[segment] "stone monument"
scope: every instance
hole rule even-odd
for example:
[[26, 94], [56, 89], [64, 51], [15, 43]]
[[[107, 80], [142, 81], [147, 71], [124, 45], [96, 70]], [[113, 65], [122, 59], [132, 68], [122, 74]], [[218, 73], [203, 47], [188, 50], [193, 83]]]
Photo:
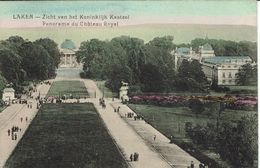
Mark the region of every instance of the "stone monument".
[[119, 91], [119, 97], [122, 101], [123, 102], [128, 102], [129, 100], [129, 98], [127, 94], [128, 94], [128, 90], [129, 88], [128, 83], [121, 81], [121, 87]]

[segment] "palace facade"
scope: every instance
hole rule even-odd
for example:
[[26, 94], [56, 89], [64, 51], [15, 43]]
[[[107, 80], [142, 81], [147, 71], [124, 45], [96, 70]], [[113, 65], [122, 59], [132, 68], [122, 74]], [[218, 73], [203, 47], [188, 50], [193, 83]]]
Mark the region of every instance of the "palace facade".
[[249, 63], [251, 64], [253, 63], [252, 59], [248, 56], [216, 56], [212, 47], [210, 44], [207, 43], [202, 46], [199, 47], [199, 51], [197, 53], [191, 48], [182, 47], [180, 48], [176, 48], [172, 53], [174, 57], [175, 63], [175, 68], [176, 72], [184, 59], [189, 60], [187, 61], [198, 60], [202, 65], [202, 69], [206, 76], [208, 80], [212, 82], [216, 81], [218, 85], [236, 85], [237, 74], [240, 67], [245, 64]]

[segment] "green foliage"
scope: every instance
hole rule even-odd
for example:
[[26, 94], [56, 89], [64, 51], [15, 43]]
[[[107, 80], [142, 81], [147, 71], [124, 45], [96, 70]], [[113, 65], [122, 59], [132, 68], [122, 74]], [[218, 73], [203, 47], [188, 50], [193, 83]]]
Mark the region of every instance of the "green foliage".
[[154, 65], [162, 77], [162, 88], [160, 92], [182, 91], [203, 92], [207, 91], [209, 87], [209, 84], [205, 75], [202, 70], [201, 64], [196, 60], [189, 62], [184, 60], [177, 74], [174, 69], [174, 59], [170, 52], [177, 46], [191, 47], [198, 51], [199, 46], [209, 43], [213, 48], [217, 56], [236, 56], [238, 55], [249, 56], [254, 59], [256, 50], [255, 49], [256, 43], [248, 42], [247, 41], [239, 42], [210, 39], [201, 39], [197, 38], [191, 41], [191, 44], [183, 44], [177, 45], [173, 44], [173, 37], [171, 36], [157, 37], [146, 43], [141, 39], [125, 36], [119, 36], [121, 37], [116, 37], [110, 40], [103, 41], [96, 39], [92, 39], [88, 41], [82, 42], [79, 51], [76, 53], [78, 61], [82, 61], [84, 65], [83, 69], [85, 72], [84, 76], [97, 79], [105, 80], [108, 87], [114, 91], [119, 87], [122, 80], [128, 81], [130, 85], [137, 85], [142, 86], [142, 89], [148, 91], [158, 91], [158, 87], [154, 90], [150, 88], [144, 88], [149, 86], [143, 82], [141, 74], [147, 74], [142, 72], [142, 67], [146, 64]]
[[208, 43], [213, 46], [212, 47], [215, 52], [215, 55], [220, 56], [249, 56], [251, 57], [253, 61], [257, 62], [257, 44], [256, 42], [244, 41], [237, 42], [228, 40], [224, 40], [218, 39], [220, 40], [212, 39], [205, 39], [197, 38], [191, 41], [191, 45], [195, 51], [199, 51], [199, 46], [205, 45], [203, 44]]
[[[89, 40], [91, 41], [82, 42], [79, 51], [75, 54], [77, 55], [77, 59], [83, 61], [84, 65], [84, 69], [86, 76], [93, 78], [100, 79], [106, 79], [106, 86], [107, 86], [114, 91], [118, 91], [121, 81], [127, 82], [131, 85], [140, 85], [144, 86], [144, 80], [142, 80], [142, 68], [145, 64], [151, 64], [155, 66], [158, 72], [161, 77], [160, 81], [167, 79], [173, 79], [174, 73], [174, 68], [173, 59], [170, 53], [174, 46], [172, 42], [173, 37], [169, 36], [155, 38], [148, 43], [144, 45], [144, 41], [140, 39], [127, 36], [122, 36], [120, 37], [116, 37], [109, 41], [102, 41], [95, 39]], [[149, 88], [143, 90], [158, 91]], [[143, 74], [147, 74], [146, 72]], [[161, 91], [164, 89], [160, 89]]]
[[204, 106], [202, 102], [198, 99], [190, 99], [189, 102], [189, 106], [193, 113], [194, 112], [196, 115], [196, 116], [204, 111]]
[[48, 38], [44, 38], [42, 39], [43, 38], [39, 39], [34, 42], [36, 45], [40, 45], [47, 51], [51, 58], [52, 56], [53, 60], [53, 63], [55, 66], [57, 68], [60, 62], [60, 56], [61, 56], [58, 48], [58, 44], [52, 40]]
[[54, 60], [44, 48], [40, 45], [30, 42], [23, 43], [20, 49], [20, 54], [22, 58], [22, 62], [21, 65], [26, 72], [29, 79], [37, 79], [44, 80], [49, 78], [55, 74], [55, 69]]
[[40, 39], [33, 43], [18, 36], [12, 36], [7, 39], [0, 42], [0, 69], [1, 73], [8, 83], [12, 83], [14, 87], [18, 92], [22, 90], [21, 84], [26, 80], [40, 80], [49, 78], [55, 76], [55, 69], [58, 65], [60, 57], [59, 56], [59, 51], [57, 45], [53, 40], [47, 39]]
[[186, 129], [187, 135], [191, 138], [193, 142], [204, 147], [206, 150], [210, 147], [215, 148], [220, 155], [223, 160], [227, 160], [235, 167], [256, 167], [255, 162], [257, 159], [258, 147], [257, 142], [258, 144], [257, 133], [257, 115], [248, 115], [243, 117], [236, 123], [232, 123], [226, 120], [221, 124], [219, 129], [213, 124], [208, 123], [207, 126], [196, 125], [195, 127], [190, 126], [192, 125], [187, 125]]
[[[6, 79], [1, 75], [1, 72], [0, 74], [0, 99], [2, 96], [2, 92], [5, 87], [6, 87], [7, 83]], [[1, 106], [1, 105], [0, 104], [0, 106]]]
[[150, 64], [146, 64], [142, 67], [141, 74], [141, 82], [142, 82], [144, 86], [143, 91], [146, 92], [159, 92], [163, 91], [163, 75], [159, 72], [159, 68], [157, 66]]
[[248, 116], [242, 117], [240, 121], [238, 122], [236, 126], [232, 125], [229, 123], [224, 123], [222, 127], [222, 129], [219, 134], [218, 142], [218, 146], [217, 148], [220, 154], [220, 155], [223, 159], [227, 159], [236, 167], [255, 167], [254, 162], [257, 158], [257, 147], [258, 149], [257, 141], [258, 143], [257, 136], [257, 116], [255, 115], [251, 115], [253, 116]]
[[257, 83], [257, 66], [253, 66], [250, 64], [244, 64], [244, 66], [243, 64], [236, 75], [237, 77], [237, 84], [242, 85], [256, 85]]
[[175, 81], [175, 85], [177, 89], [178, 90], [182, 91], [201, 92], [205, 92], [207, 88], [208, 82], [206, 77], [203, 71], [202, 70], [201, 64], [196, 60], [194, 60], [190, 62], [187, 60], [183, 60], [182, 63], [179, 68], [178, 71], [177, 77]]

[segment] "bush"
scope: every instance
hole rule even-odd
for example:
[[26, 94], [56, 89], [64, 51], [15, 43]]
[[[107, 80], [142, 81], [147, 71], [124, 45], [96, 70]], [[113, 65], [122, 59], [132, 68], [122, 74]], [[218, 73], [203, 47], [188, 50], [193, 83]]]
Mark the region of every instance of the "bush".
[[82, 78], [86, 78], [86, 73], [84, 72], [80, 72], [80, 77]]
[[197, 115], [198, 114], [203, 112], [204, 110], [204, 104], [198, 99], [190, 99], [189, 102], [189, 107], [192, 111], [193, 112]]
[[140, 85], [132, 85], [129, 87], [128, 94], [131, 95], [137, 95], [142, 94], [141, 87]]
[[3, 107], [5, 104], [3, 100], [0, 100], [0, 107]]

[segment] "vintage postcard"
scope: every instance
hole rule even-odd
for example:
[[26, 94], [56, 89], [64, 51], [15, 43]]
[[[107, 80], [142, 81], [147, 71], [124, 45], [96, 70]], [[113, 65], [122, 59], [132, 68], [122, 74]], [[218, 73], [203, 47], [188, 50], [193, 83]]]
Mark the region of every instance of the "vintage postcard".
[[258, 164], [258, 103], [257, 80], [257, 2], [253, 0], [220, 1], [214, 0], [174, 0], [172, 1], [5, 1], [0, 1], [0, 163], [0, 167], [7, 168], [168, 168], [257, 168]]

